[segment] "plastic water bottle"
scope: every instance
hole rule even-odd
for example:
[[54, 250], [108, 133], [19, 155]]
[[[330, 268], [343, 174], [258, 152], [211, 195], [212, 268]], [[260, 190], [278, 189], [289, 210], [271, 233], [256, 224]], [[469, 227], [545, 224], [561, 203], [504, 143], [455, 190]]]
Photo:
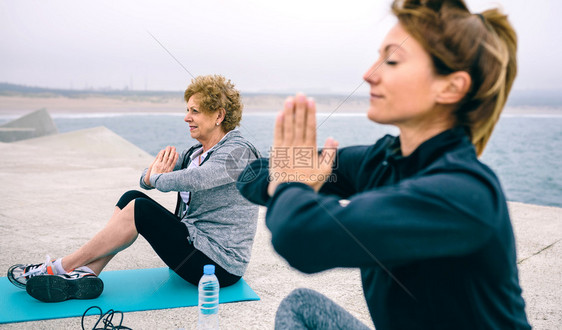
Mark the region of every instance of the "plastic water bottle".
[[199, 308], [199, 314], [197, 326], [197, 329], [219, 329], [219, 318], [218, 314], [219, 304], [219, 283], [217, 278], [215, 275], [215, 265], [204, 265], [204, 273], [199, 282], [198, 288], [199, 292], [198, 304]]

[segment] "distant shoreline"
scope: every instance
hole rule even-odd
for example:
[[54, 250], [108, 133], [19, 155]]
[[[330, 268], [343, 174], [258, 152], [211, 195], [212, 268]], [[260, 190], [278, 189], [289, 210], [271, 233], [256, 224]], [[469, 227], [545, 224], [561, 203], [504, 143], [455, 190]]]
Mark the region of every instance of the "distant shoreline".
[[[75, 97], [28, 95], [0, 95], [0, 116], [21, 116], [39, 109], [46, 108], [51, 115], [112, 114], [182, 114], [186, 104], [181, 97], [139, 97], [131, 98], [123, 97], [89, 96]], [[344, 96], [321, 95], [315, 97], [318, 112], [327, 114], [331, 113], [342, 114], [365, 114], [369, 106], [369, 102], [367, 98], [354, 97], [346, 100]], [[276, 113], [281, 107], [286, 96], [282, 95], [257, 95], [242, 96], [245, 113], [260, 114]], [[504, 114], [510, 116], [562, 116], [562, 107], [536, 105], [508, 106], [504, 110]]]
[[[185, 101], [180, 97], [156, 97], [152, 96], [140, 97], [131, 97], [117, 96], [113, 97], [96, 95], [76, 97], [29, 95], [0, 95], [0, 115], [22, 115], [45, 107], [52, 115], [58, 114], [109, 113], [171, 113], [183, 114], [185, 107]], [[315, 96], [318, 112], [327, 113], [337, 112], [342, 113], [365, 113], [368, 107], [368, 99], [350, 98], [342, 106], [345, 96]], [[245, 113], [276, 113], [281, 107], [286, 97], [285, 95], [242, 95]]]

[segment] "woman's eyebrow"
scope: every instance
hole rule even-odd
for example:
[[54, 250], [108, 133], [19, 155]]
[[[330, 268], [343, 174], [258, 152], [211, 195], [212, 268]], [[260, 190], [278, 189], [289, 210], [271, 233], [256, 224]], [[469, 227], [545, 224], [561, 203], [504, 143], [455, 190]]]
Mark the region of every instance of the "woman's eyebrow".
[[393, 53], [398, 51], [405, 54], [407, 53], [405, 49], [402, 46], [403, 43], [401, 44], [392, 43], [385, 46], [384, 49], [380, 50], [379, 49], [379, 54], [388, 54], [391, 49], [394, 49], [389, 53], [392, 53], [388, 55], [390, 55]]

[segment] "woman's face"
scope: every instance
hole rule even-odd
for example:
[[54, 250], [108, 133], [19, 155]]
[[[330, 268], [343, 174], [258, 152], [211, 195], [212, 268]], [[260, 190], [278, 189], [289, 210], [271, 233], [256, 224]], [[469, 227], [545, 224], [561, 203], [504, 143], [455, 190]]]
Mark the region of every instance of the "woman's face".
[[416, 40], [405, 31], [398, 22], [389, 32], [382, 43], [380, 51], [380, 57], [364, 75], [364, 80], [370, 84], [370, 107], [368, 111], [368, 118], [378, 123], [396, 125], [400, 127], [406, 125], [420, 125], [425, 120], [430, 120], [435, 113], [435, 98], [438, 87], [438, 78], [434, 73], [432, 61], [429, 55]]
[[203, 112], [199, 105], [198, 97], [196, 93], [195, 95], [191, 96], [187, 103], [187, 112], [184, 118], [184, 121], [189, 124], [190, 133], [191, 137], [201, 142], [205, 141], [212, 137], [220, 127], [216, 125], [217, 121], [217, 114]]

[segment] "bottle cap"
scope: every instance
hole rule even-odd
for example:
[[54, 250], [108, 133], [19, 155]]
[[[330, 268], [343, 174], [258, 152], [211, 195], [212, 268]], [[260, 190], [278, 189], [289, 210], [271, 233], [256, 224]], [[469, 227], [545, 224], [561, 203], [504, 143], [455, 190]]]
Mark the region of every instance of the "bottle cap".
[[213, 265], [205, 265], [204, 268], [204, 274], [207, 275], [211, 275], [215, 273], [215, 266]]

